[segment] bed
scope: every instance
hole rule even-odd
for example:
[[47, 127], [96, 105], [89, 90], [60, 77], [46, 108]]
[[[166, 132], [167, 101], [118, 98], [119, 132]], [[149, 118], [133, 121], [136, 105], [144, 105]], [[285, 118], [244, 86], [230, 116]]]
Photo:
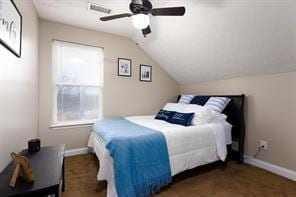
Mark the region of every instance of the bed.
[[[184, 171], [203, 165], [211, 163], [219, 160], [226, 161], [226, 157], [236, 159], [239, 163], [243, 163], [243, 149], [244, 127], [243, 107], [245, 95], [236, 95], [234, 96], [226, 96], [232, 100], [223, 112], [223, 114], [227, 115], [227, 121], [218, 121], [211, 123], [202, 125], [186, 127], [169, 123], [159, 120], [154, 119], [154, 116], [140, 116], [124, 117], [129, 121], [142, 126], [160, 131], [164, 134], [167, 145], [172, 177], [173, 176]], [[115, 187], [113, 161], [104, 141], [99, 134], [95, 132], [91, 132], [88, 146], [91, 147], [99, 160], [100, 164], [100, 169], [97, 175], [97, 180], [107, 180], [107, 197], [116, 197], [117, 193]], [[232, 141], [236, 141], [237, 146], [237, 150], [232, 150], [231, 146]]]

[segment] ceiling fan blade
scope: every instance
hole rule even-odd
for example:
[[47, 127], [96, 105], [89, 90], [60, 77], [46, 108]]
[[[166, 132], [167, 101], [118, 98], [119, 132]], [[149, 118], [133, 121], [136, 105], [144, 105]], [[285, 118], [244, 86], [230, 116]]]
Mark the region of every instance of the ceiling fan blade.
[[148, 28], [142, 29], [142, 34], [143, 32], [144, 37], [146, 37], [146, 35], [151, 33], [152, 32], [150, 26], [146, 27]]
[[156, 8], [152, 9], [151, 14], [154, 16], [183, 16], [185, 13], [185, 7], [171, 7], [167, 8]]
[[114, 15], [103, 17], [100, 18], [101, 21], [107, 21], [121, 18], [128, 17], [132, 16], [132, 14], [126, 13], [122, 14]]

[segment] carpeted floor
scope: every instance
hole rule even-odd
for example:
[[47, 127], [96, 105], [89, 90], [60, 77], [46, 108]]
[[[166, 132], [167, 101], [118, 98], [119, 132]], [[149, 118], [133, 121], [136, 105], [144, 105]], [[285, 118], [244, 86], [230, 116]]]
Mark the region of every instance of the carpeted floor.
[[[183, 173], [174, 177], [173, 183], [156, 195], [158, 197], [213, 197], [256, 197], [254, 196], [263, 197], [288, 197], [286, 196], [296, 197], [296, 182], [284, 178], [252, 166], [246, 164], [240, 165], [230, 161], [225, 169], [217, 168], [217, 165], [205, 166]], [[96, 157], [93, 155], [89, 154], [85, 155], [66, 158], [65, 162], [66, 190], [63, 194], [63, 197], [102, 197], [106, 196], [106, 182], [97, 182], [96, 177], [98, 170], [98, 163]]]

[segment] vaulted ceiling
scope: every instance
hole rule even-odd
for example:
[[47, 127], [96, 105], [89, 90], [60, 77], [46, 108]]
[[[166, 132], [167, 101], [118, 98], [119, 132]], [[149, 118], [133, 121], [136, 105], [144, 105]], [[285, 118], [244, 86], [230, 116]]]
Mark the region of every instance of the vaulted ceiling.
[[38, 13], [41, 18], [86, 28], [129, 37], [141, 47], [149, 55], [156, 61], [173, 77], [181, 84], [246, 76], [296, 71], [296, 0], [290, 0], [178, 0], [151, 0], [154, 7], [186, 6], [186, 14], [182, 17], [151, 17], [152, 34], [144, 38], [139, 30], [134, 29], [130, 17], [107, 22], [100, 22], [98, 18], [107, 14], [88, 11], [87, 7], [89, 1], [112, 10], [111, 14], [125, 13], [130, 11], [128, 7], [130, 0], [33, 0]]

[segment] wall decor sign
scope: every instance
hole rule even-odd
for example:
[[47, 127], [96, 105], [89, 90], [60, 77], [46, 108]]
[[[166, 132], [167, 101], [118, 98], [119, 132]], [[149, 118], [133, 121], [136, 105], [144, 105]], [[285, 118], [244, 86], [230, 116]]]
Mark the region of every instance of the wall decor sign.
[[152, 80], [152, 66], [146, 65], [140, 65], [140, 81], [151, 82]]
[[22, 31], [22, 16], [16, 6], [13, 0], [0, 0], [0, 43], [18, 57], [21, 57], [21, 51]]
[[118, 59], [118, 76], [132, 77], [131, 76], [132, 69], [131, 66], [132, 68], [132, 63], [131, 59], [119, 58]]

